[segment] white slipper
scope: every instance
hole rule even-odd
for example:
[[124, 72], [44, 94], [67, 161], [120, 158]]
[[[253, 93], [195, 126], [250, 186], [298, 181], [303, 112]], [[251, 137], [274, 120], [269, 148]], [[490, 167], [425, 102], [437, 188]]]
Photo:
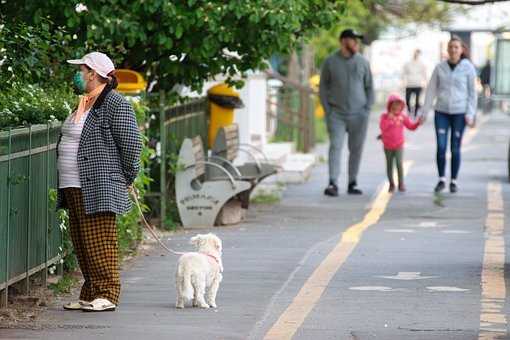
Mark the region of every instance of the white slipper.
[[90, 305], [90, 302], [82, 300], [80, 300], [76, 302], [70, 302], [63, 305], [63, 308], [66, 310], [80, 310], [85, 306]]
[[82, 307], [82, 311], [87, 312], [98, 312], [111, 311], [115, 311], [116, 307], [117, 306], [109, 301], [109, 300], [101, 298], [97, 298], [88, 304]]

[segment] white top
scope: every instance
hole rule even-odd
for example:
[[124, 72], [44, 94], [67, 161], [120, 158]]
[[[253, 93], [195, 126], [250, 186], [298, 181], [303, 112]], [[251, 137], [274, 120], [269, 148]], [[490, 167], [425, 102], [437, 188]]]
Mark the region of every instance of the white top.
[[77, 188], [81, 188], [81, 182], [80, 184], [77, 156], [81, 135], [86, 118], [88, 115], [88, 111], [84, 113], [79, 122], [75, 123], [73, 121], [75, 114], [70, 115], [64, 122], [62, 126], [62, 136], [58, 150], [58, 158], [59, 188], [67, 188], [72, 187]]
[[427, 81], [426, 66], [419, 60], [415, 60], [413, 59], [405, 64], [403, 71], [403, 80], [406, 87], [424, 87]]

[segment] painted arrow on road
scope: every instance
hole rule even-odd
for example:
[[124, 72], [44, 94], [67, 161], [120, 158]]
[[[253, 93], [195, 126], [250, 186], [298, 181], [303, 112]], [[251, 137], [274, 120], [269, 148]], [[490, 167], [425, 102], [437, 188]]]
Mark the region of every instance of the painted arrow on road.
[[398, 280], [415, 280], [428, 279], [437, 278], [437, 276], [421, 276], [421, 272], [399, 272], [397, 275], [393, 276], [377, 276], [377, 277], [389, 279]]

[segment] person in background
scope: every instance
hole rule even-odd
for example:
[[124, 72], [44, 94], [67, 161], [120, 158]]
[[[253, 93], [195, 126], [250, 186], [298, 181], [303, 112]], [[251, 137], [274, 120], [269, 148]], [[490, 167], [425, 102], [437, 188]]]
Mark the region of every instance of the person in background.
[[[418, 49], [414, 52], [413, 59], [408, 62], [404, 65], [402, 76], [405, 88], [406, 105], [408, 109], [408, 113], [415, 117], [420, 107], [420, 98], [422, 90], [427, 81], [427, 77], [426, 68], [424, 64], [420, 60], [421, 51]], [[411, 100], [414, 94], [414, 105], [411, 104]]]
[[437, 149], [436, 158], [439, 180], [434, 190], [437, 194], [444, 190], [446, 185], [445, 169], [446, 165], [446, 152], [448, 144], [448, 136], [450, 132], [451, 168], [450, 192], [454, 193], [458, 191], [457, 180], [461, 162], [461, 149], [463, 133], [466, 125], [474, 128], [477, 104], [477, 96], [475, 87], [476, 73], [475, 68], [468, 58], [468, 50], [460, 38], [453, 36], [448, 43], [448, 59], [438, 64], [435, 68], [428, 85], [425, 101], [420, 117], [421, 122], [425, 121], [428, 113], [433, 109], [435, 110], [435, 126]]
[[483, 112], [486, 113], [490, 112], [492, 109], [492, 102], [490, 98], [492, 93], [491, 88], [491, 61], [487, 60], [486, 64], [482, 68], [480, 74], [480, 81], [483, 89], [481, 95]]
[[323, 194], [330, 196], [338, 196], [338, 186], [337, 181], [340, 174], [340, 160], [345, 136], [348, 135], [349, 162], [348, 169], [348, 194], [359, 195], [363, 193], [357, 186], [357, 177], [367, 131], [370, 109], [374, 102], [374, 96], [372, 75], [369, 63], [362, 55], [358, 53], [359, 47], [358, 39], [363, 39], [362, 35], [356, 33], [351, 29], [345, 29], [340, 35], [340, 50], [336, 51], [326, 59], [322, 67], [319, 90], [321, 103], [324, 109], [330, 142], [329, 151], [329, 183]]

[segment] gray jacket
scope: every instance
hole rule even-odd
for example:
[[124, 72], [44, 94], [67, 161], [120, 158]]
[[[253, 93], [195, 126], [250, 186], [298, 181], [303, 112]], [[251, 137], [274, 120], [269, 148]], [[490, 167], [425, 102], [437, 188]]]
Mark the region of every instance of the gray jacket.
[[374, 102], [374, 96], [372, 75], [368, 61], [358, 53], [349, 58], [345, 58], [339, 50], [328, 57], [324, 62], [321, 73], [320, 86], [320, 101], [327, 115], [333, 111], [346, 115], [353, 114], [368, 114]]
[[428, 85], [425, 101], [422, 111], [422, 115], [426, 116], [433, 108], [437, 111], [450, 114], [465, 114], [472, 119], [476, 115], [477, 97], [475, 86], [476, 72], [474, 67], [468, 59], [462, 59], [452, 72], [450, 67], [446, 61], [439, 63], [435, 68]]
[[[141, 139], [134, 112], [131, 106], [123, 96], [107, 87], [99, 97], [87, 117], [81, 134], [77, 157], [82, 196], [86, 214], [91, 214], [99, 212], [112, 212], [119, 214], [129, 211], [131, 207], [131, 202], [128, 196], [127, 187], [132, 184], [138, 173], [140, 166], [140, 155], [142, 147]], [[67, 207], [62, 190], [59, 188], [57, 198], [57, 209]], [[57, 146], [57, 158], [59, 140]]]

